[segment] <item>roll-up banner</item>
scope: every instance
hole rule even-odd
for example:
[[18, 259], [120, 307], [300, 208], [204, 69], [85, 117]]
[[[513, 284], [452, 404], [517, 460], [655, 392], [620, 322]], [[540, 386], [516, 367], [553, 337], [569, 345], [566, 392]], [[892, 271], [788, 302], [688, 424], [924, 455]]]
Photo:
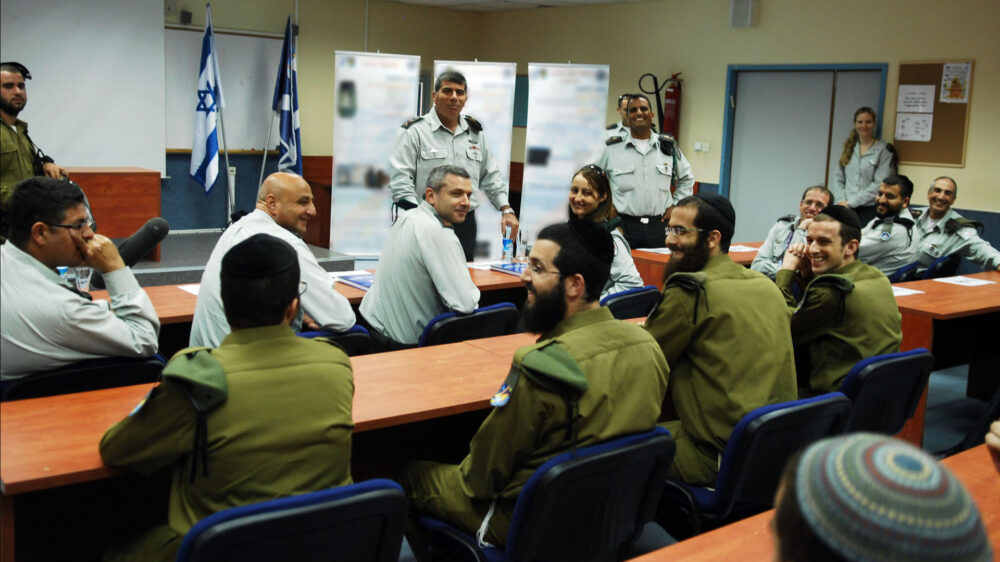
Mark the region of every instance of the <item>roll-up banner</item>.
[[389, 189], [389, 162], [393, 145], [401, 125], [418, 113], [418, 97], [420, 58], [416, 56], [337, 51], [335, 55], [335, 99], [333, 158], [333, 182], [330, 249], [364, 258], [377, 257], [387, 237], [391, 224], [391, 197]]
[[[462, 116], [472, 116], [482, 124], [487, 146], [497, 161], [505, 184], [509, 187], [511, 145], [516, 69], [516, 63], [455, 61], [435, 61], [434, 77], [450, 69], [463, 74], [467, 81], [467, 102], [462, 112]], [[501, 248], [500, 215], [483, 192], [478, 197], [479, 206], [476, 211], [477, 230], [476, 259], [496, 259], [500, 257]]]
[[609, 65], [553, 64], [529, 63], [529, 92], [520, 223], [522, 228], [527, 229], [532, 240], [543, 226], [568, 220], [568, 197], [573, 172], [594, 159], [602, 147], [609, 81]]

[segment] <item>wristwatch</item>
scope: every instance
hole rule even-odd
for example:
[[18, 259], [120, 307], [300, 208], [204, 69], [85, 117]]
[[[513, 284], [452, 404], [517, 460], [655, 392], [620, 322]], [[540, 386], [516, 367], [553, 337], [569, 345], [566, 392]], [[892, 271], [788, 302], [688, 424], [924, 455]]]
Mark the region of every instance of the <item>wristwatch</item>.
[[502, 215], [503, 214], [515, 214], [515, 212], [512, 207], [508, 206], [501, 210]]

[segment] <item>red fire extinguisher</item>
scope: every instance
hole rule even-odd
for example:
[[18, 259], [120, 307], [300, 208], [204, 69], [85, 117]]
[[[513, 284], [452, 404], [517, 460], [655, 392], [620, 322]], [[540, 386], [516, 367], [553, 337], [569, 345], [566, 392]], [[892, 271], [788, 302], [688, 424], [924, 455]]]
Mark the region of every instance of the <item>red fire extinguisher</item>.
[[672, 135], [675, 139], [679, 139], [679, 123], [681, 104], [681, 85], [683, 80], [679, 78], [680, 72], [671, 75], [665, 84], [661, 117], [661, 131]]

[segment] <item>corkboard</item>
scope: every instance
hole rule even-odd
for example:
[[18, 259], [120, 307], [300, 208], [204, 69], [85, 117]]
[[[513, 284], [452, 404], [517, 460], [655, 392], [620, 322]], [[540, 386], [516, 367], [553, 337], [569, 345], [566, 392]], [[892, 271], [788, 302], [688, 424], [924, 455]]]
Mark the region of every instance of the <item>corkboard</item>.
[[[972, 101], [972, 84], [974, 80], [974, 61], [970, 59], [960, 60], [930, 61], [907, 63], [900, 63], [898, 85], [935, 85], [935, 98], [931, 140], [926, 142], [895, 140], [893, 144], [897, 150], [901, 164], [909, 164], [964, 167], [968, 132], [969, 114]], [[940, 103], [940, 92], [943, 68], [946, 63], [958, 63], [967, 62], [973, 63], [970, 71], [969, 98], [967, 103]]]

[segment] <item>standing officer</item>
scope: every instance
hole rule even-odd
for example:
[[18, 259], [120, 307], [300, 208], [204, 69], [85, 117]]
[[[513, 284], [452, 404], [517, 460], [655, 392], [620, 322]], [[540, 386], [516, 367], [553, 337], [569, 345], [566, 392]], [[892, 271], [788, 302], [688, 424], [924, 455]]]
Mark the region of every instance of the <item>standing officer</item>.
[[[614, 200], [622, 221], [622, 229], [631, 248], [661, 247], [665, 245], [664, 224], [669, 218], [675, 197], [679, 200], [692, 194], [694, 181], [690, 165], [670, 135], [652, 133], [653, 115], [647, 96], [632, 93], [629, 97], [626, 122], [630, 130], [629, 136], [614, 136], [605, 140], [606, 146], [594, 163], [606, 170], [610, 181]], [[671, 195], [671, 183], [676, 183], [677, 194]]]
[[512, 238], [517, 239], [518, 220], [508, 200], [508, 189], [503, 183], [502, 176], [495, 158], [488, 148], [481, 123], [467, 114], [462, 119], [461, 112], [467, 100], [467, 81], [463, 75], [454, 71], [446, 71], [436, 79], [431, 97], [434, 105], [433, 110], [404, 123], [390, 159], [391, 174], [390, 189], [395, 204], [405, 209], [416, 208], [419, 202], [416, 186], [425, 186], [431, 170], [441, 165], [456, 165], [470, 172], [473, 187], [472, 208], [464, 223], [455, 224], [455, 233], [461, 242], [467, 261], [473, 260], [477, 230], [474, 210], [479, 206], [479, 190], [484, 191], [494, 207], [502, 213], [501, 232], [510, 225]]

